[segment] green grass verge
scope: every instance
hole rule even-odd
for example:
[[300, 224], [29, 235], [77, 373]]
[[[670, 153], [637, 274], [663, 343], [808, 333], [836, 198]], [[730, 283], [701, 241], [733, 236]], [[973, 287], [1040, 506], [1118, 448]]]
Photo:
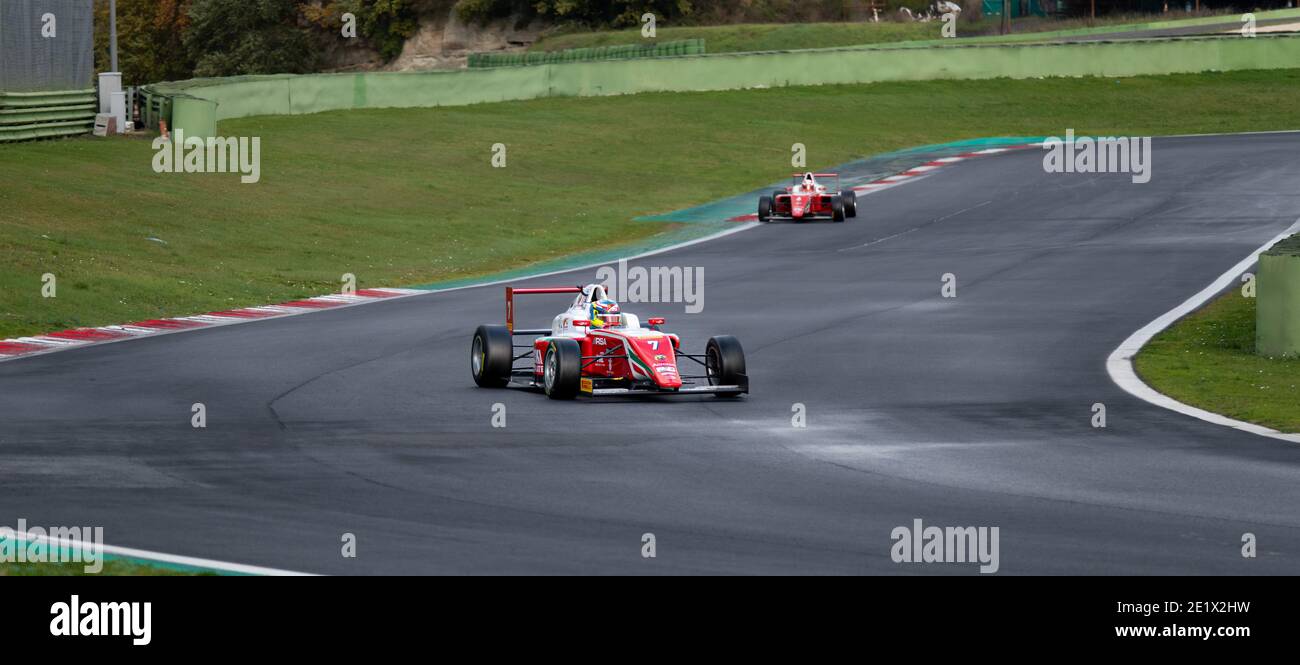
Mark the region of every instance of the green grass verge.
[[[268, 116], [222, 122], [224, 136], [262, 136], [262, 181], [243, 185], [235, 174], [154, 174], [149, 140], [82, 138], [0, 146], [0, 222], [0, 338], [80, 326], [103, 325], [289, 300], [338, 290], [343, 273], [354, 273], [362, 287], [411, 285], [482, 275], [646, 238], [663, 231], [665, 225], [632, 218], [698, 205], [774, 182], [788, 175], [791, 143], [805, 143], [811, 167], [820, 168], [911, 146], [990, 136], [1059, 135], [1069, 127], [1081, 134], [1159, 134], [1294, 129], [1300, 101], [1300, 69], [1159, 77], [911, 82], [699, 93], [667, 93], [595, 98], [559, 98], [461, 107], [343, 111], [304, 116]], [[41, 298], [41, 276], [48, 271], [58, 278], [57, 298]], [[491, 145], [507, 145], [507, 168], [491, 168]]]
[[1270, 359], [1254, 354], [1256, 300], [1244, 297], [1235, 289], [1155, 337], [1136, 357], [1135, 364], [1140, 377], [1156, 390], [1187, 404], [1237, 419], [1263, 425], [1285, 432], [1300, 432], [1300, 359]]
[[[0, 577], [37, 576], [91, 576], [85, 572], [83, 563], [0, 563]], [[173, 569], [142, 564], [119, 560], [109, 560], [104, 562], [103, 570], [94, 576], [210, 576], [216, 573]]]
[[[941, 40], [942, 21], [918, 22], [883, 21], [879, 22], [744, 24], [706, 26], [661, 26], [656, 29], [655, 41], [705, 38], [707, 53], [715, 53], [825, 48], [933, 40]], [[961, 38], [981, 37], [988, 41], [1022, 41], [1049, 38], [1057, 34], [1142, 30], [1154, 27], [1177, 27], [1236, 21], [1239, 14], [1226, 12], [1215, 18], [1206, 12], [1192, 18], [1168, 19], [1169, 16], [1192, 16], [1179, 13], [1168, 15], [1120, 14], [1090, 19], [1055, 19], [1028, 17], [1014, 20], [1012, 35], [998, 36], [1000, 25], [996, 18], [983, 17], [959, 22], [956, 34]], [[624, 30], [561, 33], [544, 36], [528, 48], [533, 52], [640, 43], [645, 41], [638, 27]], [[1262, 12], [1257, 15], [1261, 21], [1275, 15], [1286, 16], [1286, 12]]]
[[[747, 24], [687, 27], [658, 27], [654, 41], [668, 41], [702, 38], [706, 40], [706, 52], [712, 53], [822, 48], [934, 39], [940, 38], [940, 22], [860, 23]], [[638, 29], [592, 32], [578, 32], [546, 36], [534, 43], [529, 50], [545, 51], [639, 43], [645, 41]]]

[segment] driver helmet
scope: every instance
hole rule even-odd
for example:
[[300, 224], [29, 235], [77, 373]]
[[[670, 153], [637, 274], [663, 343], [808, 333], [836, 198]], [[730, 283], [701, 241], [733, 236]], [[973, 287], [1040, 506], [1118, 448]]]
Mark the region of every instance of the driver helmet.
[[617, 302], [609, 299], [601, 299], [592, 301], [590, 308], [590, 315], [589, 317], [592, 327], [600, 328], [605, 326], [608, 315], [614, 314], [618, 314], [620, 310]]

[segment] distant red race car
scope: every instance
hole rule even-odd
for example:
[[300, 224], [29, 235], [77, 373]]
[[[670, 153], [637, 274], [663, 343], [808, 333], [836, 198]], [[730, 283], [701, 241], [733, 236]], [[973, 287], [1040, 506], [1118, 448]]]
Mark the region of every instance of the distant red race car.
[[[649, 328], [642, 327], [635, 314], [620, 311], [616, 302], [607, 298], [604, 286], [595, 284], [582, 287], [528, 288], [506, 288], [506, 325], [480, 325], [474, 334], [471, 351], [471, 368], [476, 385], [487, 388], [514, 386], [541, 390], [552, 399], [571, 399], [581, 394], [593, 396], [712, 394], [722, 397], [735, 397], [749, 392], [743, 349], [734, 337], [721, 335], [710, 338], [702, 355], [681, 353], [679, 336], [658, 330], [665, 319], [649, 318]], [[517, 329], [514, 323], [514, 296], [533, 294], [577, 294], [570, 307], [555, 318], [548, 329]], [[677, 361], [683, 357], [703, 370], [703, 374], [686, 375], [680, 371]], [[532, 344], [515, 345], [515, 336], [533, 336]]]
[[[797, 221], [828, 218], [835, 222], [843, 222], [847, 217], [856, 217], [856, 193], [852, 190], [840, 190], [838, 174], [814, 174], [809, 172], [793, 174], [793, 183], [783, 191], [777, 190], [770, 196], [761, 196], [758, 205], [758, 220], [764, 222], [774, 219], [789, 219]], [[817, 182], [817, 178], [834, 178], [834, 187], [830, 188]]]

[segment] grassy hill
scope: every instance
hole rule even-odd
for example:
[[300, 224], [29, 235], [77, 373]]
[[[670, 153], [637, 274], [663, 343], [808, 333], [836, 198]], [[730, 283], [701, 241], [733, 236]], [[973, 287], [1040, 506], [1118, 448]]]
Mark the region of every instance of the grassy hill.
[[[879, 22], [739, 24], [700, 26], [658, 26], [655, 41], [704, 38], [710, 53], [821, 48], [933, 40], [940, 39], [941, 21], [917, 22], [888, 20]], [[1012, 39], [1018, 41], [1028, 37], [1050, 38], [1054, 32], [1095, 28], [1123, 32], [1154, 21], [1184, 21], [1190, 23], [1210, 19], [1212, 12], [1193, 14], [1174, 13], [1161, 15], [1119, 14], [1091, 19], [1052, 19], [1032, 17], [1014, 20]], [[529, 50], [544, 51], [645, 42], [638, 29], [622, 30], [561, 32], [546, 36], [533, 44]], [[996, 37], [1000, 31], [998, 18], [968, 16], [957, 23], [957, 38]], [[1225, 21], [1236, 21], [1238, 14], [1221, 15]]]

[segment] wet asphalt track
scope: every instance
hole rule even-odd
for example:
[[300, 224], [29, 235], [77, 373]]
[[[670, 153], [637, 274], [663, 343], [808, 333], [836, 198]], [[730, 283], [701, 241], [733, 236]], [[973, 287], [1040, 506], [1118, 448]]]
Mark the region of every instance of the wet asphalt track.
[[[891, 529], [909, 524], [1000, 526], [1001, 573], [1247, 574], [1300, 572], [1300, 447], [1192, 420], [1133, 399], [1108, 380], [1104, 360], [1127, 335], [1178, 304], [1300, 217], [1300, 134], [1156, 140], [1152, 183], [1134, 186], [1125, 175], [1046, 175], [1037, 149], [966, 162], [860, 200], [858, 218], [846, 224], [769, 225], [645, 260], [646, 265], [703, 266], [706, 277], [705, 312], [684, 316], [681, 304], [628, 307], [667, 318], [689, 348], [700, 348], [709, 334], [734, 333], [745, 346], [754, 393], [740, 402], [704, 398], [558, 403], [532, 393], [475, 389], [466, 355], [474, 325], [503, 318], [501, 286], [477, 288], [296, 317], [134, 341], [0, 363], [0, 518], [6, 523], [103, 525], [110, 544], [318, 573], [974, 573], [974, 567], [899, 565], [889, 559]], [[1242, 559], [1239, 538], [1247, 530], [1259, 536], [1259, 558]], [[209, 429], [190, 429], [190, 404], [208, 404]], [[344, 560], [338, 552], [344, 531], [358, 535], [358, 559]], [[1108, 405], [1109, 429], [1090, 427], [1092, 403]], [[641, 559], [641, 534], [657, 535], [657, 559]], [[942, 274], [957, 275], [958, 298], [940, 298]], [[507, 429], [490, 427], [491, 406], [507, 404]], [[808, 428], [791, 428], [791, 405], [806, 404]], [[532, 282], [575, 284], [595, 275], [587, 272]]]

